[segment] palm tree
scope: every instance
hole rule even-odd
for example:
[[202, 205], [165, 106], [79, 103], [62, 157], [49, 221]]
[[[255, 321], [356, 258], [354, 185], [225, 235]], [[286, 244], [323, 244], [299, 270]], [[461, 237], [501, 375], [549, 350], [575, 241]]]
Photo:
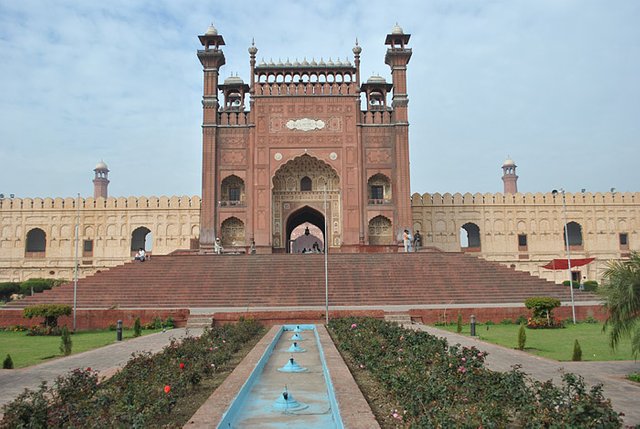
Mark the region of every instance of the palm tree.
[[616, 348], [622, 336], [631, 336], [631, 351], [636, 358], [640, 352], [640, 253], [633, 251], [628, 261], [610, 261], [604, 274], [602, 286], [599, 291], [605, 302], [605, 308], [610, 312], [602, 330], [611, 327], [610, 338], [610, 344], [612, 348]]

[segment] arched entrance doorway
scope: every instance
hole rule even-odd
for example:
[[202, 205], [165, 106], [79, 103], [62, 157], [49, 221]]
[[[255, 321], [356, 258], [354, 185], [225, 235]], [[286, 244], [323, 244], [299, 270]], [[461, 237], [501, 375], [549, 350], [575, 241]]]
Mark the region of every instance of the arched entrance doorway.
[[[305, 206], [295, 211], [288, 217], [286, 225], [287, 253], [301, 253], [309, 251], [322, 250], [324, 247], [324, 239], [325, 235], [324, 226], [324, 215], [317, 210], [309, 206]], [[300, 227], [305, 229], [300, 234], [294, 234], [292, 233]], [[322, 235], [319, 237], [313, 232], [316, 232]], [[309, 228], [309, 224], [316, 228]]]
[[[328, 164], [308, 154], [304, 154], [289, 161], [280, 167], [275, 173], [272, 180], [273, 184], [272, 203], [273, 210], [272, 217], [272, 244], [274, 252], [291, 252], [291, 234], [296, 227], [307, 222], [321, 230], [323, 241], [326, 236], [326, 241], [329, 247], [337, 247], [341, 246], [342, 230], [340, 182], [337, 172]], [[328, 231], [324, 231], [324, 216], [327, 212], [327, 221]]]

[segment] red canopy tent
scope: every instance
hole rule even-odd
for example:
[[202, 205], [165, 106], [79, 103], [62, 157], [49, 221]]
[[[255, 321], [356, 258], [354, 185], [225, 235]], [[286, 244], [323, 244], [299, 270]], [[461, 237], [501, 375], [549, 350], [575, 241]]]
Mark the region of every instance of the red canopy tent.
[[[541, 267], [543, 268], [553, 270], [564, 270], [568, 269], [569, 264], [567, 259], [553, 259], [552, 261]], [[596, 258], [584, 258], [582, 259], [570, 259], [571, 266], [572, 268], [582, 266], [592, 262]]]

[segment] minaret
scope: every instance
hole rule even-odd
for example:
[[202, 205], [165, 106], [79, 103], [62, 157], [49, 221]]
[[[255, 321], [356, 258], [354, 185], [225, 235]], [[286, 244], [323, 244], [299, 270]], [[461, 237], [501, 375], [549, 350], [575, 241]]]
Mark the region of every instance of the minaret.
[[225, 44], [223, 37], [219, 35], [215, 27], [211, 24], [204, 35], [197, 36], [205, 49], [197, 51], [197, 55], [203, 67], [204, 76], [203, 95], [202, 103], [203, 107], [202, 186], [202, 198], [200, 218], [200, 247], [201, 251], [212, 249], [216, 237], [217, 221], [217, 196], [218, 192], [217, 185], [217, 137], [218, 115], [218, 82], [219, 70], [225, 63], [224, 53], [218, 48]]
[[502, 166], [503, 171], [503, 175], [502, 179], [504, 183], [504, 194], [513, 194], [517, 193], [517, 181], [518, 177], [516, 174], [516, 165], [513, 160], [508, 158], [504, 162]]
[[108, 179], [108, 174], [109, 170], [106, 164], [101, 160], [94, 169], [95, 175], [93, 182], [94, 186], [94, 198], [108, 198], [108, 185], [110, 182]]
[[412, 54], [412, 50], [406, 46], [410, 38], [410, 34], [405, 34], [397, 23], [386, 37], [385, 44], [389, 46], [385, 56], [385, 63], [390, 66], [391, 70], [393, 91], [392, 102], [395, 137], [395, 173], [396, 181], [393, 185], [393, 193], [396, 210], [396, 233], [406, 229], [412, 229], [413, 225], [411, 210], [410, 193], [409, 150], [408, 132], [409, 128], [408, 117], [407, 72], [407, 66]]

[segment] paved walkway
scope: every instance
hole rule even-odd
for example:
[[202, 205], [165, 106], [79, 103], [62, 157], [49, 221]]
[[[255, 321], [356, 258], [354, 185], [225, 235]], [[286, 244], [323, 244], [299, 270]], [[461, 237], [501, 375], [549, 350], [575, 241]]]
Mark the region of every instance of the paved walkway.
[[171, 338], [181, 338], [187, 335], [200, 335], [203, 329], [191, 329], [187, 331], [184, 327], [163, 332], [147, 335], [112, 344], [101, 348], [61, 358], [26, 368], [10, 370], [0, 370], [0, 406], [10, 402], [27, 388], [33, 390], [37, 389], [43, 381], [47, 381], [49, 385], [59, 376], [77, 368], [91, 368], [98, 371], [100, 376], [109, 376], [125, 365], [133, 353], [140, 352], [150, 352], [154, 353], [162, 350], [165, 345], [169, 344]]
[[623, 422], [627, 425], [640, 425], [640, 385], [625, 379], [626, 375], [633, 372], [640, 372], [640, 361], [573, 362], [559, 362], [535, 356], [519, 350], [506, 348], [482, 341], [476, 338], [461, 335], [424, 325], [413, 324], [405, 326], [428, 332], [433, 335], [446, 338], [449, 344], [459, 344], [463, 346], [474, 346], [480, 350], [488, 352], [486, 363], [489, 368], [498, 371], [507, 371], [517, 364], [521, 365], [524, 372], [541, 381], [552, 379], [557, 384], [561, 384], [561, 374], [569, 372], [581, 375], [589, 386], [602, 383], [604, 397], [610, 398], [614, 409], [625, 414]]

